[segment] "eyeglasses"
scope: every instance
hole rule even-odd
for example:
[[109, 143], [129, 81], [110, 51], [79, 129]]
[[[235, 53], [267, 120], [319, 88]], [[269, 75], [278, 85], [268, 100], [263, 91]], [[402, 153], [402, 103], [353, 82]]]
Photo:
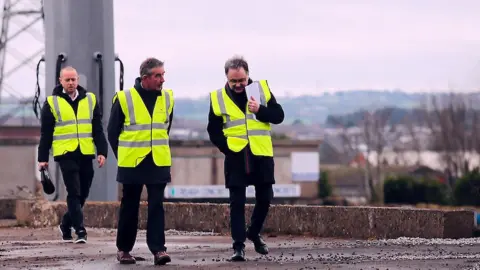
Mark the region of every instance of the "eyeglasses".
[[233, 84], [242, 83], [243, 83], [248, 79], [244, 78], [240, 78], [242, 79], [230, 79], [229, 82]]

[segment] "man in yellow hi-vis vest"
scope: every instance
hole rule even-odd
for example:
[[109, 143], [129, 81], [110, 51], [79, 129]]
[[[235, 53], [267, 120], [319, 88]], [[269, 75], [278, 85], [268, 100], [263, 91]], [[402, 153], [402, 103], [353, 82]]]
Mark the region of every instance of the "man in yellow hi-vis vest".
[[[210, 108], [208, 126], [207, 130], [211, 141], [225, 156], [225, 184], [230, 194], [230, 214], [234, 253], [230, 260], [235, 261], [245, 261], [245, 247], [244, 243], [247, 237], [253, 242], [257, 252], [261, 254], [268, 254], [268, 247], [260, 236], [260, 232], [267, 215], [273, 195], [272, 185], [275, 183], [274, 174], [273, 146], [270, 131], [270, 124], [279, 124], [283, 122], [284, 114], [282, 107], [276, 101], [269, 88], [267, 81], [263, 80], [254, 82], [249, 78], [249, 68], [247, 62], [242, 57], [233, 57], [226, 62], [224, 70], [228, 80], [224, 87], [210, 93]], [[255, 186], [256, 203], [251, 219], [250, 227], [245, 232], [245, 216], [246, 188], [249, 184]], [[247, 97], [245, 89], [247, 85], [256, 84], [259, 90], [260, 101], [252, 97]]]
[[64, 215], [59, 227], [64, 241], [73, 241], [71, 229], [73, 227], [77, 235], [76, 243], [86, 243], [87, 235], [83, 222], [82, 208], [89, 194], [94, 174], [92, 161], [97, 153], [97, 160], [101, 168], [104, 164], [108, 151], [108, 145], [103, 130], [102, 113], [95, 95], [87, 91], [77, 83], [79, 78], [76, 70], [72, 67], [64, 67], [60, 73], [60, 84], [54, 88], [52, 95], [48, 97], [42, 109], [41, 116], [41, 135], [38, 152], [39, 169], [48, 167], [49, 154], [51, 147], [54, 160], [58, 163], [61, 170], [67, 193], [67, 211]]
[[148, 58], [140, 65], [140, 77], [136, 79], [134, 87], [117, 92], [114, 98], [108, 125], [108, 139], [118, 163], [117, 181], [123, 185], [116, 244], [118, 249], [117, 260], [122, 264], [132, 264], [136, 263], [135, 257], [130, 254], [134, 246], [136, 239], [140, 200], [143, 186], [147, 187], [148, 197], [147, 244], [150, 251], [154, 256], [154, 265], [163, 265], [171, 261], [165, 246], [163, 197], [166, 186], [171, 180], [170, 168], [172, 163], [169, 144], [169, 133], [173, 117], [174, 98], [172, 90], [163, 88], [165, 70], [163, 61], [153, 58]]

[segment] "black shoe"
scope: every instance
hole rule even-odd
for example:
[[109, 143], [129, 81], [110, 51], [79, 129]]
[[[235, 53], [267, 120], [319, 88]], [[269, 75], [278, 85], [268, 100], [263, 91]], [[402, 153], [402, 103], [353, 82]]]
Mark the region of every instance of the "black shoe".
[[247, 238], [253, 242], [254, 246], [256, 252], [263, 255], [267, 255], [269, 251], [268, 252], [268, 247], [260, 235], [254, 236], [248, 235], [248, 232], [247, 234]]
[[81, 232], [77, 233], [78, 236], [76, 240], [75, 241], [76, 244], [83, 244], [87, 242], [87, 235], [85, 231], [79, 231]]
[[231, 257], [231, 261], [245, 261], [245, 249], [243, 248], [236, 248], [235, 250], [234, 248], [234, 253]]
[[60, 224], [58, 228], [62, 236], [62, 240], [66, 242], [73, 242], [72, 232], [71, 228], [66, 229]]

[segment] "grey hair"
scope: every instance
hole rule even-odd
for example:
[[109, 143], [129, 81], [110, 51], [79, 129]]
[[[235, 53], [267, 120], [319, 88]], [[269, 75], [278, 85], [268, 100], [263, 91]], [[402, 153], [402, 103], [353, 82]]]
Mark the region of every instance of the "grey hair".
[[141, 77], [145, 75], [151, 75], [151, 70], [158, 67], [163, 67], [164, 64], [165, 63], [155, 58], [146, 58], [148, 59], [144, 60], [140, 66], [140, 75]]
[[241, 56], [234, 56], [226, 61], [225, 64], [224, 68], [225, 70], [225, 74], [228, 74], [228, 71], [231, 69], [237, 69], [242, 68], [246, 71], [247, 75], [249, 73], [249, 69], [247, 61]]

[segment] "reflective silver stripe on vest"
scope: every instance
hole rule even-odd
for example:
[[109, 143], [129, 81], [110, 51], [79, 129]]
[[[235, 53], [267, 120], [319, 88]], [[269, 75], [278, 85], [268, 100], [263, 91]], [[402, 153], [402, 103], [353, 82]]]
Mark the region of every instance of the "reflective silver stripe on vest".
[[[271, 136], [270, 131], [266, 130], [249, 130], [248, 133], [249, 136]], [[248, 140], [248, 138], [245, 134], [245, 136], [228, 136], [230, 137], [239, 138], [243, 139]]]
[[249, 130], [248, 133], [249, 136], [270, 136], [270, 131], [268, 130]]
[[77, 121], [77, 124], [90, 124], [92, 120], [90, 119], [81, 119]]
[[[245, 125], [245, 119], [232, 120], [231, 120], [229, 115], [227, 114], [225, 101], [222, 94], [223, 90], [224, 89], [221, 89], [217, 90], [217, 98], [219, 105], [221, 114], [225, 115], [226, 117], [226, 122], [224, 125], [225, 128], [229, 128], [232, 127]], [[248, 130], [248, 135], [251, 136], [271, 136], [271, 132], [268, 130]], [[230, 136], [232, 137], [244, 139], [248, 139], [249, 138], [245, 135], [246, 136]], [[254, 115], [252, 114], [247, 114], [246, 119], [254, 119]], [[261, 100], [263, 96], [264, 103], [265, 101], [265, 96], [262, 90], [261, 93]]]
[[168, 124], [154, 123], [152, 124], [140, 124], [132, 126], [133, 125], [125, 126], [124, 129], [126, 131], [142, 131], [154, 129], [166, 129], [168, 128]]
[[[227, 121], [224, 125], [225, 128], [235, 127], [236, 126], [241, 126], [245, 124], [245, 119], [239, 119], [237, 120], [232, 120], [228, 122]], [[248, 119], [254, 119], [254, 118], [253, 114], [247, 114], [246, 117]]]
[[71, 125], [75, 124], [75, 120], [71, 120], [67, 121], [58, 122], [54, 125], [59, 127], [61, 126], [64, 126]]
[[248, 138], [245, 134], [245, 136], [228, 136], [230, 137], [243, 139], [248, 140]]
[[223, 92], [223, 89], [219, 89], [218, 91], [217, 89], [217, 98], [219, 105], [221, 114], [225, 115], [226, 117], [226, 123], [227, 123], [231, 122], [230, 117], [227, 113], [226, 109], [225, 100], [224, 100], [222, 92]]
[[[231, 120], [230, 115], [227, 114], [225, 101], [222, 94], [223, 90], [224, 89], [221, 89], [217, 90], [217, 98], [219, 105], [221, 114], [225, 115], [226, 119], [226, 121], [224, 125], [225, 128], [230, 128], [232, 127], [245, 125], [245, 119], [243, 119]], [[254, 115], [252, 114], [248, 114], [247, 112], [246, 119], [254, 119]]]
[[126, 97], [126, 101], [129, 114], [130, 121], [130, 125], [124, 127], [125, 132], [126, 131], [139, 131], [155, 129], [167, 129], [168, 127], [169, 117], [169, 113], [168, 113], [170, 106], [170, 95], [168, 92], [164, 91], [166, 100], [166, 109], [167, 107], [166, 116], [166, 123], [141, 124], [136, 124], [133, 101], [132, 95], [130, 90], [125, 90], [124, 92]]
[[70, 134], [60, 135], [56, 135], [52, 138], [55, 140], [75, 139], [78, 137], [79, 138], [92, 138], [92, 137], [91, 133], [79, 133], [77, 137], [77, 134]]
[[[59, 127], [64, 126], [71, 125], [76, 123], [75, 120], [62, 121], [59, 104], [58, 98], [60, 98], [57, 96], [53, 96], [53, 101], [55, 113], [57, 114], [57, 118], [58, 122], [55, 125]], [[88, 104], [89, 114], [89, 119], [81, 119], [76, 122], [79, 124], [90, 124], [93, 117], [93, 111], [92, 113], [93, 103], [92, 93], [87, 93]]]
[[159, 146], [163, 146], [168, 145], [168, 139], [155, 139], [157, 140], [147, 141], [119, 141], [119, 146], [123, 147], [134, 148], [142, 147]]
[[[59, 127], [62, 126], [72, 125], [75, 124], [75, 120], [70, 120], [68, 121], [64, 121], [56, 123], [55, 125]], [[91, 120], [89, 119], [81, 119], [76, 122], [79, 124], [90, 124], [91, 122]]]
[[136, 125], [136, 122], [134, 108], [132, 95], [130, 89], [124, 91], [126, 99], [127, 107], [129, 113], [130, 125]]
[[59, 104], [58, 100], [58, 96], [53, 96], [52, 99], [53, 99], [54, 109], [57, 115], [57, 118], [58, 122], [62, 122], [62, 118], [60, 112]]
[[164, 123], [168, 123], [169, 121], [169, 110], [171, 105], [170, 102], [170, 93], [166, 91], [163, 91], [164, 95], [165, 93], [166, 107], [166, 122]]
[[[93, 116], [93, 100], [92, 95], [91, 93], [87, 93], [88, 106], [89, 112], [89, 119], [92, 120]], [[80, 122], [80, 121], [81, 120], [77, 121]]]

